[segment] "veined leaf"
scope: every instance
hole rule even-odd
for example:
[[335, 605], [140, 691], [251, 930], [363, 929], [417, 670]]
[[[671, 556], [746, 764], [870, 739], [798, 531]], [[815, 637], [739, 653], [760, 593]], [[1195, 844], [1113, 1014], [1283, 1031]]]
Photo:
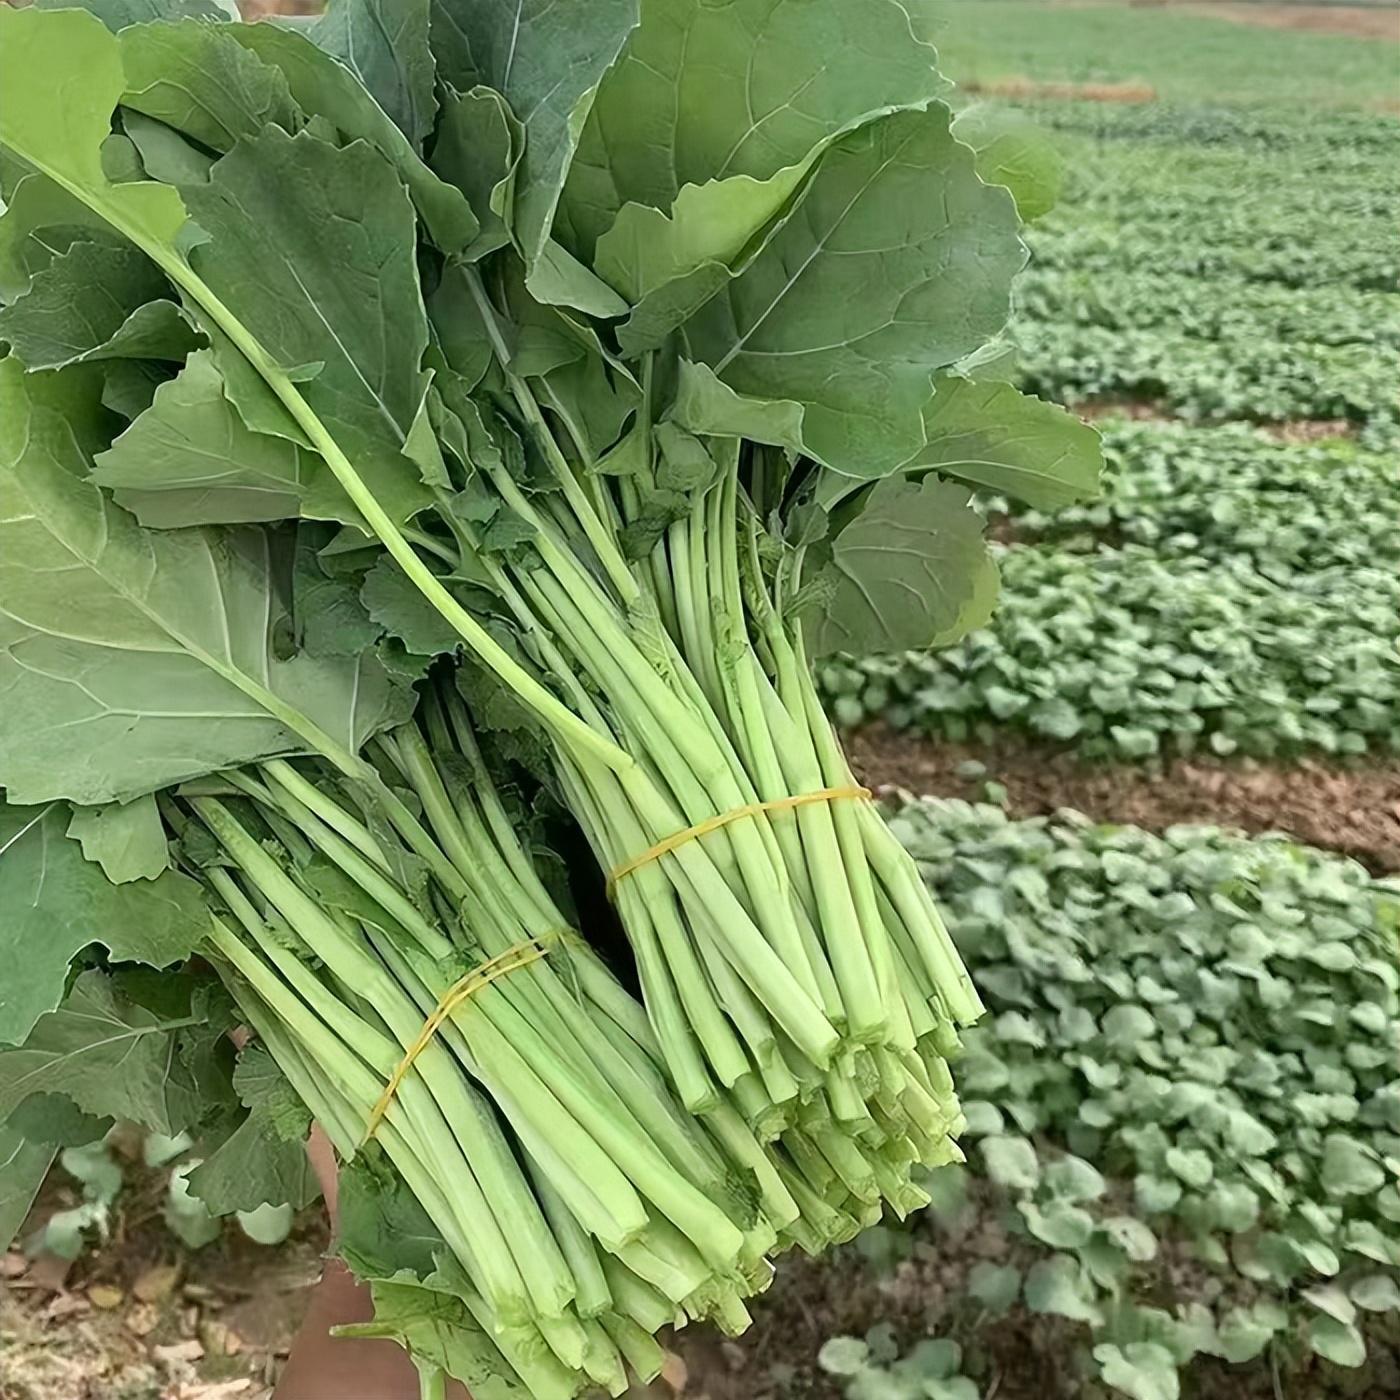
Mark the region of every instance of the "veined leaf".
[[0, 218], [0, 300], [10, 303], [30, 289], [32, 276], [77, 242], [111, 236], [106, 224], [83, 203], [42, 174], [26, 174], [15, 187]]
[[0, 1250], [6, 1250], [15, 1239], [58, 1150], [54, 1145], [29, 1142], [11, 1128], [0, 1126]]
[[293, 133], [304, 120], [291, 95], [285, 75], [276, 67], [263, 62], [237, 40], [234, 26], [173, 22], [132, 25], [122, 30], [118, 41], [126, 84], [121, 104], [185, 133], [214, 151], [226, 151], [239, 137], [256, 135], [266, 123], [274, 123]]
[[708, 366], [681, 359], [678, 365], [677, 389], [671, 410], [673, 419], [693, 433], [717, 436], [737, 436], [785, 448], [797, 454], [805, 450], [801, 435], [803, 416], [802, 405], [790, 401], [753, 398], [738, 393], [720, 380]]
[[1064, 167], [1053, 141], [1047, 133], [1023, 117], [988, 104], [977, 103], [960, 111], [953, 123], [953, 135], [975, 151], [977, 172], [986, 183], [1002, 185], [1011, 191], [1021, 219], [1028, 223], [1042, 217], [1057, 203], [1064, 176]]
[[215, 1216], [254, 1210], [261, 1206], [288, 1204], [298, 1210], [316, 1200], [320, 1189], [303, 1144], [280, 1140], [270, 1129], [265, 1117], [256, 1111], [248, 1114], [189, 1174], [186, 1180], [189, 1193], [200, 1199]]
[[434, 93], [435, 67], [429, 44], [429, 0], [332, 0], [324, 15], [307, 29], [309, 39], [353, 72], [374, 100], [417, 149], [432, 129], [438, 106]]
[[946, 644], [986, 621], [996, 597], [997, 572], [982, 535], [983, 519], [972, 509], [967, 488], [932, 477], [917, 486], [893, 477], [877, 484], [860, 513], [833, 540], [829, 570], [835, 585], [828, 604], [809, 619], [808, 634], [814, 658], [837, 651], [892, 652]]
[[431, 39], [440, 77], [462, 92], [482, 84], [502, 93], [527, 134], [516, 186], [514, 234], [530, 267], [542, 252], [595, 89], [637, 22], [637, 0], [596, 0], [586, 6], [561, 6], [550, 0], [433, 0]]
[[539, 257], [526, 280], [526, 286], [535, 300], [546, 304], [572, 307], [598, 319], [608, 319], [626, 315], [629, 308], [612, 287], [598, 277], [556, 241], [546, 240]]
[[402, 1282], [372, 1282], [374, 1317], [370, 1322], [344, 1325], [336, 1329], [336, 1336], [392, 1339], [427, 1364], [435, 1366], [466, 1385], [470, 1393], [495, 1400], [529, 1400], [529, 1394], [487, 1333], [478, 1324], [464, 1302], [450, 1293]]
[[78, 240], [34, 273], [27, 292], [0, 311], [0, 337], [29, 369], [52, 369], [75, 363], [114, 358], [180, 359], [198, 343], [195, 333], [169, 295], [171, 288], [152, 263], [135, 248]]
[[[1064, 409], [997, 382], [982, 383], [947, 374], [935, 380], [935, 394], [923, 410], [924, 444], [896, 469], [913, 477], [932, 471], [1022, 499], [1037, 508], [1050, 509], [1097, 494], [1101, 455], [1097, 431]], [[860, 487], [860, 479], [825, 470], [818, 478], [817, 499], [828, 507]]]
[[214, 770], [278, 753], [317, 750], [348, 765], [365, 736], [401, 718], [405, 701], [374, 658], [279, 660], [273, 638], [286, 612], [274, 588], [269, 539], [259, 532], [146, 532], [85, 478], [91, 444], [105, 435], [99, 376], [90, 366], [26, 376], [13, 359], [0, 362], [0, 698], [11, 721], [0, 744], [0, 779], [16, 802], [37, 802], [64, 795], [87, 805], [123, 799]]
[[[187, 211], [172, 187], [110, 183], [101, 168], [100, 147], [123, 83], [115, 38], [83, 12], [18, 11], [0, 7], [0, 81], [14, 75], [21, 102], [7, 101], [0, 113], [0, 146], [63, 183], [143, 250], [178, 284], [212, 341], [216, 359], [245, 422], [317, 448], [373, 529], [486, 663], [587, 748], [611, 754], [612, 748], [511, 656], [421, 568], [395, 524], [431, 498], [419, 477], [402, 471], [404, 451], [419, 466], [412, 437], [430, 378], [419, 366], [428, 336], [416, 270], [416, 226], [392, 166], [372, 147], [357, 141], [341, 149], [304, 131], [295, 139], [269, 125], [255, 142], [240, 142], [202, 184], [188, 187], [199, 202], [200, 234], [213, 236], [190, 251], [197, 265], [191, 268], [178, 241]], [[35, 80], [34, 73], [68, 72], [75, 51], [88, 82], [77, 101]], [[391, 323], [366, 315], [357, 272], [369, 281], [371, 306], [396, 317]], [[405, 375], [421, 389], [405, 418], [398, 413]], [[287, 346], [320, 344], [323, 355], [286, 356]], [[384, 368], [384, 379], [363, 372], [362, 357]], [[236, 314], [221, 294], [248, 299]], [[324, 305], [312, 289], [326, 285]], [[318, 381], [315, 393], [299, 386]]]
[[652, 348], [722, 286], [741, 251], [783, 208], [828, 144], [841, 134], [884, 114], [929, 102], [948, 88], [930, 48], [911, 41], [908, 14], [892, 0], [858, 0], [822, 8], [794, 0], [740, 0], [720, 7], [692, 0], [662, 0], [644, 5], [641, 23], [598, 91], [565, 191], [562, 220], [581, 255], [590, 256], [598, 273], [638, 308], [619, 336], [630, 353]]
[[[699, 0], [649, 0], [619, 59], [599, 84], [564, 191], [560, 215], [579, 255], [588, 257], [628, 204], [670, 212], [688, 186], [687, 219], [717, 219], [708, 237], [731, 238], [745, 224], [734, 251], [781, 206], [810, 158], [831, 137], [900, 107], [926, 103], [949, 87], [936, 69], [933, 49], [911, 40], [907, 9], [893, 0], [855, 0], [819, 8], [800, 0], [737, 0], [719, 7]], [[676, 207], [677, 235], [693, 237]], [[710, 199], [728, 209], [718, 220]]]
[[478, 258], [509, 242], [509, 224], [515, 174], [524, 146], [523, 130], [499, 92], [479, 86], [464, 94], [449, 92], [443, 101], [441, 118], [430, 161], [433, 171], [465, 194], [481, 229], [463, 256], [469, 259]]
[[[211, 170], [209, 182], [184, 191], [191, 215], [211, 239], [190, 252], [195, 271], [280, 366], [321, 366], [300, 385], [300, 393], [351, 459], [377, 499], [395, 520], [408, 518], [432, 499], [415, 470], [405, 470], [404, 452], [425, 398], [429, 377], [420, 365], [427, 342], [427, 322], [417, 278], [414, 212], [389, 163], [377, 151], [359, 143], [340, 149], [305, 132], [295, 137], [269, 126], [255, 140], [241, 142]], [[239, 404], [242, 384], [227, 374], [228, 350], [216, 340], [215, 353], [231, 396]]]
[[684, 330], [691, 357], [709, 365], [719, 379], [744, 396], [802, 404], [804, 442], [818, 459], [853, 475], [879, 475], [917, 449], [933, 372], [951, 364], [1000, 329], [1008, 314], [1010, 281], [1025, 260], [1013, 206], [1007, 192], [982, 184], [973, 169], [971, 152], [949, 135], [947, 108], [890, 115], [837, 141], [824, 156], [803, 197], [747, 267], [693, 317]]
[[442, 616], [422, 595], [405, 575], [387, 559], [381, 558], [366, 575], [360, 593], [361, 602], [370, 617], [384, 632], [401, 640], [410, 652], [423, 656], [456, 651], [461, 644], [461, 640]]
[[390, 161], [408, 190], [434, 242], [446, 253], [459, 253], [478, 235], [478, 225], [465, 194], [437, 176], [420, 157], [414, 145], [349, 68], [302, 33], [274, 24], [244, 24], [229, 27], [232, 38], [284, 73], [293, 98], [306, 114], [323, 116], [348, 138], [367, 141]]
[[0, 107], [0, 140], [34, 168], [69, 191], [118, 228], [155, 246], [173, 247], [187, 216], [176, 190], [150, 181], [111, 182], [102, 166], [101, 146], [110, 129], [110, 117], [126, 86], [117, 41], [94, 16], [80, 10], [6, 9], [0, 12], [0, 88], [6, 95]]
[[113, 490], [116, 500], [150, 528], [283, 520], [301, 513], [358, 523], [359, 518], [321, 460], [309, 450], [286, 438], [251, 431], [228, 400], [211, 351], [192, 353], [177, 378], [157, 386], [152, 404], [103, 452], [97, 454], [91, 480]]
[[85, 1113], [69, 1098], [61, 1094], [40, 1093], [31, 1095], [9, 1114], [5, 1124], [32, 1142], [60, 1148], [85, 1146], [104, 1138], [115, 1122], [110, 1116], [98, 1116]]
[[169, 867], [168, 844], [155, 798], [148, 794], [125, 803], [74, 809], [66, 834], [79, 842], [86, 860], [97, 863], [112, 884], [121, 884], [140, 879], [155, 880]]
[[81, 974], [58, 1008], [40, 1017], [22, 1046], [0, 1049], [0, 1119], [33, 1093], [62, 1093], [91, 1114], [126, 1117], [170, 1136], [189, 1125], [200, 1109], [190, 1083], [176, 1067], [176, 1036], [201, 1024], [201, 1018], [176, 996], [167, 1009], [153, 1010], [122, 994], [121, 980], [94, 969]]
[[203, 936], [208, 917], [198, 885], [173, 870], [154, 878], [116, 886], [66, 833], [70, 817], [66, 804], [51, 803], [37, 808], [0, 805], [0, 918], [7, 933], [0, 947], [0, 1044], [22, 1042], [42, 1013], [52, 1011], [62, 1000], [70, 962], [83, 947], [100, 942], [115, 959], [167, 966], [186, 958]]
[[187, 1186], [215, 1215], [254, 1210], [260, 1206], [290, 1204], [298, 1210], [315, 1199], [320, 1191], [304, 1145], [312, 1119], [269, 1053], [255, 1043], [243, 1049], [233, 1075], [233, 1084], [249, 1113], [234, 1130], [188, 1174]]

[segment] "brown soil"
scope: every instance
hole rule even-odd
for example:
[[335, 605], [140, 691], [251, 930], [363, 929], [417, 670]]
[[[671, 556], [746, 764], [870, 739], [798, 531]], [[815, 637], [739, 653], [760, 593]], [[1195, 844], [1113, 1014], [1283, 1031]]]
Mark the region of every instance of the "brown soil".
[[[1083, 400], [1066, 406], [1083, 420], [1093, 423], [1108, 419], [1124, 419], [1143, 422], [1179, 423], [1185, 421], [1160, 401], [1106, 396]], [[1308, 443], [1334, 438], [1355, 437], [1358, 424], [1348, 419], [1291, 419], [1282, 421], [1229, 420], [1233, 423], [1241, 422], [1278, 441], [1291, 444]]]
[[[108, 1242], [70, 1268], [48, 1257], [29, 1263], [15, 1252], [0, 1261], [0, 1400], [267, 1400], [305, 1308], [327, 1239], [323, 1217], [309, 1210], [289, 1244], [262, 1250], [229, 1230], [222, 1241], [195, 1254], [176, 1248], [152, 1212], [134, 1207]], [[886, 1325], [903, 1348], [926, 1336], [952, 1337], [965, 1343], [963, 1371], [977, 1377], [990, 1400], [1075, 1400], [1084, 1393], [1075, 1357], [1085, 1337], [1075, 1325], [1017, 1310], [990, 1325], [967, 1296], [966, 1274], [980, 1259], [1025, 1264], [1024, 1246], [1008, 1235], [989, 1203], [963, 1207], [955, 1216], [926, 1216], [912, 1233], [873, 1231], [866, 1239], [893, 1251], [879, 1263], [850, 1246], [815, 1262], [792, 1254], [782, 1260], [770, 1292], [752, 1303], [753, 1327], [733, 1341], [697, 1325], [673, 1336], [663, 1380], [628, 1393], [630, 1400], [840, 1400], [841, 1389], [816, 1363], [826, 1339]], [[1272, 1400], [1276, 1393], [1267, 1366], [1228, 1367], [1199, 1357], [1183, 1375], [1183, 1400]], [[1362, 1386], [1350, 1396], [1400, 1393], [1394, 1348], [1373, 1345]], [[1304, 1372], [1288, 1376], [1289, 1400], [1324, 1400], [1334, 1394], [1320, 1374]], [[1163, 1285], [1181, 1296], [1196, 1295], [1196, 1272], [1173, 1269]], [[60, 1193], [46, 1187], [46, 1210], [55, 1207]], [[386, 1400], [380, 1396], [347, 1395], [344, 1400]], [[149, 1203], [158, 1182], [141, 1194]]]
[[1183, 11], [1246, 25], [1338, 34], [1354, 37], [1395, 42], [1400, 39], [1400, 9], [1393, 5], [1377, 6], [1230, 3], [1205, 1], [1172, 7]]
[[962, 90], [969, 93], [1023, 99], [1081, 100], [1114, 103], [1146, 103], [1157, 99], [1156, 89], [1147, 84], [1130, 82], [1105, 83], [1036, 82], [1025, 78], [1014, 77], [985, 82], [969, 81], [962, 84]]
[[[1015, 816], [1048, 814], [1062, 807], [1074, 808], [1102, 820], [1133, 824], [1154, 830], [1185, 822], [1237, 827], [1251, 833], [1284, 831], [1308, 844], [1352, 856], [1377, 873], [1400, 872], [1400, 761], [1371, 759], [1355, 767], [1340, 767], [1309, 760], [1287, 768], [1207, 760], [1179, 760], [1162, 766], [1088, 765], [1068, 753], [1010, 738], [991, 746], [929, 743], [876, 725], [850, 736], [848, 745], [856, 771], [870, 784], [973, 800], [984, 797], [987, 781], [1005, 786], [1009, 813]], [[986, 773], [961, 777], [958, 768], [971, 762], [983, 764]]]

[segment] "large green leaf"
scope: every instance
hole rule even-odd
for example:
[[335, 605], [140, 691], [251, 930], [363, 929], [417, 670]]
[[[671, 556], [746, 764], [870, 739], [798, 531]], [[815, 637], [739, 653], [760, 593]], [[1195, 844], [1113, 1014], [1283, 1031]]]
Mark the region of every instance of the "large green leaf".
[[1020, 115], [989, 104], [977, 103], [960, 111], [953, 124], [953, 135], [975, 151], [977, 172], [986, 183], [1002, 185], [1011, 192], [1022, 220], [1029, 223], [1045, 215], [1057, 202], [1064, 178], [1064, 168], [1056, 146], [1047, 133]]
[[124, 28], [119, 40], [126, 85], [122, 104], [181, 131], [215, 151], [226, 151], [240, 136], [254, 136], [269, 122], [295, 132], [303, 119], [290, 93], [286, 76], [238, 42], [233, 26], [158, 21]]
[[30, 369], [56, 368], [73, 363], [116, 358], [180, 359], [198, 343], [193, 330], [169, 296], [169, 285], [149, 259], [133, 248], [79, 240], [34, 272], [27, 292], [0, 310], [0, 341], [8, 341], [14, 354]]
[[801, 405], [786, 400], [769, 400], [741, 395], [717, 378], [708, 366], [681, 359], [678, 365], [676, 394], [670, 411], [673, 418], [693, 433], [717, 436], [736, 436], [785, 448], [796, 454], [805, 450], [802, 440], [803, 410]]
[[691, 358], [706, 362], [720, 379], [742, 395], [803, 405], [803, 440], [818, 460], [854, 475], [878, 475], [903, 461], [923, 441], [921, 416], [935, 371], [955, 362], [1000, 329], [1008, 314], [1010, 281], [1025, 259], [1008, 193], [979, 181], [968, 149], [950, 137], [947, 108], [939, 105], [886, 117], [838, 140], [824, 156], [803, 197], [741, 274], [700, 310], [684, 328]]
[[61, 1003], [70, 963], [83, 947], [103, 944], [114, 959], [166, 967], [185, 958], [204, 935], [208, 917], [198, 885], [174, 871], [164, 871], [156, 879], [116, 885], [66, 835], [70, 814], [65, 804], [52, 803], [38, 807], [0, 805], [0, 923], [6, 931], [0, 946], [0, 1044], [22, 1042], [40, 1016]]
[[[211, 171], [209, 182], [185, 190], [190, 213], [211, 238], [191, 251], [195, 271], [280, 366], [308, 366], [300, 392], [391, 516], [404, 520], [431, 501], [430, 494], [403, 457], [423, 406], [429, 377], [420, 365], [429, 335], [417, 276], [415, 222], [411, 205], [386, 158], [364, 143], [339, 148], [306, 132], [293, 137], [272, 126], [255, 139], [241, 141]], [[243, 360], [216, 341], [215, 353], [231, 396], [242, 409], [242, 383], [228, 372]]]
[[835, 584], [827, 604], [810, 620], [808, 633], [814, 657], [845, 650], [863, 654], [900, 651], [945, 644], [986, 621], [996, 597], [997, 573], [982, 536], [983, 520], [971, 506], [967, 488], [932, 477], [917, 485], [896, 477], [877, 483], [860, 513], [835, 537], [828, 571]]
[[289, 1143], [275, 1136], [263, 1115], [253, 1111], [188, 1174], [187, 1187], [215, 1216], [254, 1210], [260, 1206], [289, 1204], [298, 1210], [316, 1200], [320, 1190], [303, 1143]]
[[203, 1018], [189, 1006], [188, 991], [175, 986], [169, 1004], [156, 1011], [124, 994], [121, 981], [95, 969], [80, 974], [59, 1007], [41, 1016], [22, 1046], [0, 1049], [0, 1120], [33, 1093], [58, 1093], [69, 1097], [85, 1112], [128, 1118], [171, 1136], [195, 1120], [201, 1110], [196, 1087], [179, 1055], [179, 1036], [203, 1024]]
[[0, 1251], [7, 1250], [18, 1234], [30, 1207], [58, 1150], [55, 1145], [30, 1142], [8, 1127], [0, 1126]]
[[[897, 470], [915, 476], [932, 471], [1021, 499], [1040, 509], [1051, 509], [1096, 495], [1102, 458], [1098, 433], [1068, 411], [998, 382], [979, 382], [948, 374], [935, 380], [935, 394], [923, 410], [924, 443]], [[828, 470], [820, 474], [816, 498], [828, 507], [860, 486], [860, 480]]]
[[293, 99], [306, 113], [324, 116], [348, 138], [368, 141], [392, 162], [413, 200], [433, 241], [446, 253], [458, 253], [478, 235], [478, 223], [463, 192], [438, 177], [423, 161], [411, 141], [347, 66], [303, 34], [274, 24], [231, 25], [229, 34], [266, 63], [277, 66], [286, 77]]
[[115, 1122], [110, 1116], [97, 1116], [84, 1113], [71, 1099], [61, 1094], [40, 1093], [31, 1095], [9, 1114], [5, 1124], [31, 1141], [59, 1148], [86, 1146], [106, 1136]]
[[480, 232], [463, 256], [475, 259], [507, 243], [515, 173], [524, 148], [524, 131], [499, 93], [481, 86], [465, 94], [450, 92], [443, 98], [441, 117], [430, 160], [432, 168], [442, 178], [463, 191], [480, 226]]
[[592, 0], [588, 5], [560, 5], [551, 0], [433, 0], [431, 38], [440, 76], [460, 92], [482, 84], [502, 93], [525, 130], [526, 141], [515, 192], [515, 236], [531, 266], [542, 252], [595, 89], [637, 22], [637, 0]]
[[108, 228], [101, 219], [65, 189], [40, 174], [28, 174], [18, 182], [0, 218], [0, 301], [11, 302], [28, 291], [33, 275], [76, 242], [103, 236]]
[[374, 99], [417, 148], [433, 128], [437, 107], [434, 91], [434, 61], [429, 45], [429, 0], [332, 0], [324, 15], [306, 31], [313, 42], [351, 70]]
[[[697, 200], [686, 207], [692, 216], [705, 217], [708, 198], [729, 203], [728, 226], [747, 223], [750, 234], [778, 209], [807, 161], [825, 140], [876, 116], [929, 101], [949, 86], [936, 69], [933, 49], [911, 40], [908, 14], [895, 0], [846, 0], [845, 4], [816, 7], [804, 0], [737, 0], [721, 6], [697, 0], [649, 0], [619, 60], [599, 85], [563, 194], [561, 217], [578, 252], [588, 257], [628, 203], [669, 212], [686, 186], [696, 188]], [[740, 187], [768, 207], [754, 222], [745, 218]], [[757, 188], [781, 174], [785, 191], [765, 199]]]
[[92, 444], [105, 438], [107, 415], [98, 402], [102, 380], [93, 366], [26, 376], [13, 359], [0, 362], [0, 715], [0, 780], [17, 802], [37, 802], [64, 795], [87, 805], [123, 799], [216, 769], [279, 753], [318, 750], [346, 762], [368, 734], [403, 717], [404, 700], [372, 655], [343, 660], [281, 659], [275, 638], [287, 615], [275, 588], [270, 539], [260, 532], [146, 532], [84, 477]]
[[624, 346], [648, 347], [681, 322], [726, 280], [729, 268], [751, 238], [780, 211], [830, 140], [877, 116], [928, 102], [947, 88], [929, 47], [911, 41], [908, 14], [893, 0], [851, 0], [842, 5], [814, 6], [802, 0], [739, 0], [721, 7], [695, 0], [658, 0], [643, 7], [641, 23], [599, 88], [565, 190], [561, 219], [579, 254], [593, 257], [596, 271], [639, 308], [623, 334]]
[[155, 880], [170, 866], [168, 845], [155, 797], [147, 794], [123, 804], [114, 803], [96, 807], [80, 807], [74, 810], [67, 829], [68, 836], [79, 842], [86, 860], [98, 864], [109, 881], [118, 885], [137, 880]]
[[31, 166], [82, 199], [96, 213], [151, 245], [173, 247], [187, 216], [176, 190], [150, 181], [111, 182], [103, 169], [100, 146], [110, 130], [111, 115], [126, 87], [118, 42], [99, 20], [81, 10], [14, 9], [0, 8], [0, 89], [6, 96], [0, 107], [0, 141]]
[[250, 431], [227, 398], [212, 352], [200, 351], [190, 355], [179, 376], [158, 386], [152, 403], [107, 450], [97, 454], [92, 479], [113, 491], [117, 502], [152, 528], [283, 520], [299, 513], [357, 523], [358, 516], [319, 457], [290, 439]]

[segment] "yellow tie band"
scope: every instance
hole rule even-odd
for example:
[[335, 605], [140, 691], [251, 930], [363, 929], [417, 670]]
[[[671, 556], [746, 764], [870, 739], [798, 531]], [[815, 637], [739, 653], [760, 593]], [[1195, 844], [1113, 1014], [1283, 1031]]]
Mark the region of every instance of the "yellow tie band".
[[701, 837], [734, 821], [767, 812], [790, 809], [813, 802], [826, 802], [844, 799], [869, 799], [872, 795], [870, 789], [860, 786], [827, 788], [798, 795], [749, 804], [733, 809], [671, 834], [640, 854], [624, 862], [612, 871], [607, 882], [608, 895], [611, 899], [619, 882], [639, 868], [674, 850], [688, 841]]

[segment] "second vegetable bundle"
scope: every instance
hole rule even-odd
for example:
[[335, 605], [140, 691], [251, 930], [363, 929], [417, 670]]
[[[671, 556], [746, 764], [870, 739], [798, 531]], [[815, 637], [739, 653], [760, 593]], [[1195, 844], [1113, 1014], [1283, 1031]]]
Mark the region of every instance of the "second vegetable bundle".
[[[781, 1248], [815, 1250], [925, 1202], [916, 1171], [954, 1158], [960, 1118], [947, 1061], [980, 1004], [914, 867], [853, 778], [810, 680], [810, 659], [834, 648], [931, 645], [984, 619], [996, 585], [966, 481], [1049, 504], [1092, 489], [1094, 438], [1068, 416], [983, 375], [1023, 253], [1012, 194], [1016, 167], [982, 121], [952, 121], [923, 21], [893, 0], [840, 5], [593, 0], [558, 14], [455, 0], [394, 6], [346, 0], [308, 28], [236, 24], [190, 0], [134, 25], [122, 8], [1, 10], [0, 338], [0, 780], [7, 792], [0, 902], [29, 887], [60, 941], [13, 922], [0, 960], [25, 966], [0, 999], [0, 1128], [45, 1143], [45, 1096], [202, 1134], [208, 1156], [189, 1184], [220, 1210], [287, 1192], [309, 1114], [348, 1166], [341, 1252], [376, 1288], [376, 1331], [403, 1340], [427, 1377], [458, 1375], [479, 1395], [564, 1397], [658, 1369], [657, 1329], [693, 1316], [739, 1331]], [[122, 1039], [179, 1067], [167, 1083], [117, 1082]], [[233, 1069], [220, 1031], [242, 1019], [258, 1036]], [[582, 831], [566, 871], [541, 844]], [[129, 1029], [84, 1042], [84, 1024], [105, 1018]]]

